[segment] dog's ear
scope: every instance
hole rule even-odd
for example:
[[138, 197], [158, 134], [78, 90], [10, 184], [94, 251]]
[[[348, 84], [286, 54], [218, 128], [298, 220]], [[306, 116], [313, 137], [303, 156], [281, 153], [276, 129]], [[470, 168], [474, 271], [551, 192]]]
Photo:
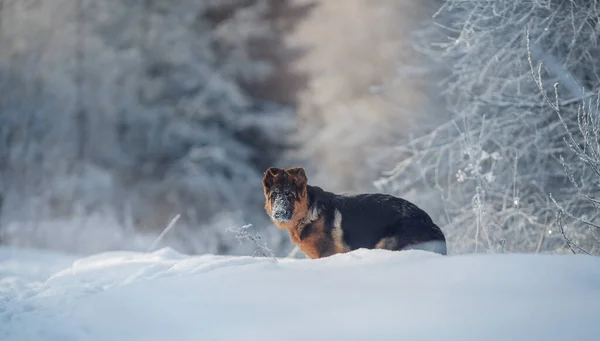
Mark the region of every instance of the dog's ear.
[[288, 168], [284, 171], [288, 174], [288, 176], [292, 178], [301, 179], [305, 181], [307, 181], [306, 173], [305, 172], [304, 168], [300, 167], [296, 167], [294, 168]]
[[304, 168], [300, 167], [295, 167], [297, 168], [289, 168], [285, 170], [289, 177], [296, 185], [298, 189], [298, 190], [302, 190], [306, 186], [308, 181], [307, 178]]
[[279, 174], [283, 173], [283, 169], [274, 167], [269, 167], [265, 172], [262, 182], [265, 195], [267, 195], [270, 189], [274, 182], [274, 178]]

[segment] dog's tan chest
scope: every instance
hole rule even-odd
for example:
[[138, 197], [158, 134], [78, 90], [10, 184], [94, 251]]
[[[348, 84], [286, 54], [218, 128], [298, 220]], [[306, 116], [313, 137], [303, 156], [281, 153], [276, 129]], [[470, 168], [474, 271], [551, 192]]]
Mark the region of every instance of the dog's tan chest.
[[299, 246], [302, 251], [309, 257], [313, 259], [325, 257], [338, 253], [348, 252], [350, 250], [343, 240], [343, 231], [341, 228], [341, 218], [336, 217], [335, 221], [336, 223], [328, 233], [323, 218], [320, 218], [304, 228], [309, 230], [304, 231], [304, 235], [301, 239], [302, 229], [295, 229], [290, 231], [290, 237], [293, 243]]
[[[301, 250], [309, 257], [313, 259], [323, 257], [323, 253], [326, 252], [328, 242], [326, 233], [325, 232], [324, 220], [322, 218], [313, 222], [308, 226], [303, 227], [303, 229], [296, 229], [294, 232], [290, 231], [290, 236], [293, 242], [300, 247]], [[302, 234], [306, 235], [301, 236]]]

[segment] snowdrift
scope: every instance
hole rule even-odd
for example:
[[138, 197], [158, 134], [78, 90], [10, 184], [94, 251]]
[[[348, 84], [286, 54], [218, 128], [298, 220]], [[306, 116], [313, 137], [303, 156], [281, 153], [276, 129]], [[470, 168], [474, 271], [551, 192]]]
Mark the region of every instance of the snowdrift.
[[600, 258], [580, 255], [525, 255], [519, 254], [443, 256], [422, 251], [393, 252], [380, 250], [360, 250], [319, 260], [301, 259], [277, 259], [205, 255], [187, 256], [166, 248], [153, 253], [111, 252], [81, 258], [0, 247], [0, 339], [17, 341], [42, 340], [82, 341], [251, 340], [461, 340], [541, 340], [599, 340], [600, 333]]

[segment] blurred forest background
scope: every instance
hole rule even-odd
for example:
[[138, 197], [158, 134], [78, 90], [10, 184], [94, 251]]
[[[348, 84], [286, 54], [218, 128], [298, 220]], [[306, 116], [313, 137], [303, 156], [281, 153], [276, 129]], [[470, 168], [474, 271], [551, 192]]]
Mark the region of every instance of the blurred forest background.
[[383, 191], [401, 196], [426, 209], [448, 236], [450, 253], [481, 252], [600, 252], [598, 181], [600, 177], [600, 121], [598, 117], [600, 4], [597, 0], [539, 1], [379, 0], [103, 0], [0, 0], [0, 244], [88, 253], [118, 249], [146, 250], [177, 214], [182, 216], [157, 244], [190, 253], [251, 254], [257, 245], [249, 240], [239, 240], [241, 226], [252, 224], [246, 233], [257, 234], [276, 255], [285, 255], [292, 249], [287, 234], [274, 228], [264, 212], [261, 178], [267, 166], [305, 166], [310, 182], [336, 192]]

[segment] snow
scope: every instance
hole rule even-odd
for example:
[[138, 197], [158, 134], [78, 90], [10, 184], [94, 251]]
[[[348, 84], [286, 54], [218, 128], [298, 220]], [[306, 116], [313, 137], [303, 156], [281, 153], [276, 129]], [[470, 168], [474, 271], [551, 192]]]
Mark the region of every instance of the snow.
[[443, 256], [423, 251], [394, 252], [381, 250], [359, 250], [322, 259], [279, 259], [208, 255], [188, 256], [167, 248], [150, 253], [116, 251], [81, 257], [5, 247], [0, 249], [0, 340], [98, 340], [263, 340], [486, 340], [579, 340], [597, 340], [600, 333], [600, 258], [582, 255], [480, 254]]

